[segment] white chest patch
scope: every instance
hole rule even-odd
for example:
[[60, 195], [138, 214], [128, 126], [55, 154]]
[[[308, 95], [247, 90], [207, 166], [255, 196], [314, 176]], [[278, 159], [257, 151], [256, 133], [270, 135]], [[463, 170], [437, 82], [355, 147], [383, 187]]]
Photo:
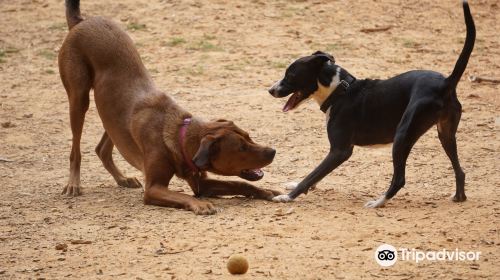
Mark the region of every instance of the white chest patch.
[[336, 89], [340, 82], [340, 70], [341, 68], [337, 66], [336, 71], [336, 73], [332, 76], [332, 80], [329, 86], [327, 87], [324, 86], [318, 81], [317, 80], [318, 90], [311, 94], [311, 97], [321, 106], [324, 102], [333, 92]]

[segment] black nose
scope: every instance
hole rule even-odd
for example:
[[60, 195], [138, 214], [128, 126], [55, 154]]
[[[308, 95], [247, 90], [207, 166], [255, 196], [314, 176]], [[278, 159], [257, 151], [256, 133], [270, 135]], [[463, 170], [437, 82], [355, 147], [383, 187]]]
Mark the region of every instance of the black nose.
[[267, 152], [267, 156], [272, 159], [274, 158], [276, 154], [276, 150], [271, 148], [269, 148]]
[[274, 88], [271, 88], [267, 91], [272, 95], [274, 95]]

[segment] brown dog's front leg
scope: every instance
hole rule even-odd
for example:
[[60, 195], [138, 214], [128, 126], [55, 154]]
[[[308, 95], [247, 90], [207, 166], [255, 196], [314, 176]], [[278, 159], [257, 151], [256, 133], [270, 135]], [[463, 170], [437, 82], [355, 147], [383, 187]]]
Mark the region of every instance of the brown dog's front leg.
[[144, 202], [145, 204], [184, 209], [192, 211], [196, 214], [201, 215], [206, 215], [215, 214], [216, 210], [214, 206], [209, 202], [199, 200], [191, 196], [173, 191], [168, 190], [166, 186], [158, 185], [154, 185], [150, 186], [147, 186], [144, 195]]
[[[150, 153], [145, 156], [146, 160], [145, 165], [145, 173], [146, 181], [144, 195], [144, 203], [148, 205], [153, 205], [184, 209], [192, 211], [196, 214], [204, 215], [215, 214], [217, 209], [209, 202], [202, 201], [188, 195], [168, 190], [168, 185], [174, 174], [173, 168], [166, 159], [162, 157], [163, 153]], [[151, 145], [148, 147], [158, 147], [158, 145]]]
[[233, 181], [224, 181], [202, 178], [201, 178], [199, 182], [199, 189], [194, 180], [189, 180], [189, 183], [196, 195], [200, 196], [211, 197], [227, 195], [242, 195], [247, 197], [251, 197], [259, 199], [272, 200], [272, 198], [282, 193], [272, 190], [259, 188], [250, 184], [245, 182]]

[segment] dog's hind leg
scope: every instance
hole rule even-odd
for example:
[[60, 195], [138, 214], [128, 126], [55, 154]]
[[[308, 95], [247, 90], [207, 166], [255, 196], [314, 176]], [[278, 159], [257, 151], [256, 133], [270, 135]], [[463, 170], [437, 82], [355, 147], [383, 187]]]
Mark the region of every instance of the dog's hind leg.
[[455, 202], [462, 202], [467, 199], [464, 188], [465, 182], [465, 174], [460, 165], [457, 152], [456, 137], [456, 132], [461, 116], [461, 104], [455, 99], [450, 108], [447, 114], [440, 118], [437, 125], [439, 139], [444, 149], [452, 164], [456, 180], [456, 192], [452, 199]]
[[72, 133], [72, 147], [70, 157], [70, 174], [68, 183], [61, 193], [70, 196], [76, 196], [81, 194], [80, 181], [80, 166], [81, 160], [80, 143], [85, 116], [89, 106], [89, 94], [92, 84], [91, 74], [87, 66], [84, 62], [76, 57], [77, 55], [72, 56], [62, 48], [59, 55], [59, 66], [61, 78], [67, 93], [69, 101], [69, 105], [70, 121]]
[[421, 100], [409, 105], [407, 110], [403, 115], [402, 119], [397, 129], [393, 146], [393, 165], [394, 171], [391, 183], [388, 191], [377, 200], [366, 203], [364, 207], [373, 208], [383, 207], [387, 201], [394, 197], [399, 190], [405, 185], [405, 171], [407, 159], [413, 146], [417, 141], [430, 127], [436, 123], [437, 115], [440, 105], [436, 102]]
[[141, 183], [135, 178], [129, 178], [125, 177], [122, 173], [116, 166], [113, 160], [112, 153], [114, 145], [112, 141], [105, 131], [99, 143], [96, 147], [95, 151], [98, 156], [102, 162], [105, 168], [113, 177], [119, 186], [130, 188], [138, 188], [142, 187]]

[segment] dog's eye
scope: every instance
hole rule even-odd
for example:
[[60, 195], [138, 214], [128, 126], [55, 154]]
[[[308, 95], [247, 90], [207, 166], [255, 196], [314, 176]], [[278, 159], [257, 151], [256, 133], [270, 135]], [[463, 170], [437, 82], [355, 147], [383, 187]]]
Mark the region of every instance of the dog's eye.
[[241, 152], [244, 152], [248, 150], [248, 145], [244, 144], [242, 144], [239, 149]]
[[293, 77], [289, 76], [286, 76], [283, 81], [285, 86], [293, 86]]

